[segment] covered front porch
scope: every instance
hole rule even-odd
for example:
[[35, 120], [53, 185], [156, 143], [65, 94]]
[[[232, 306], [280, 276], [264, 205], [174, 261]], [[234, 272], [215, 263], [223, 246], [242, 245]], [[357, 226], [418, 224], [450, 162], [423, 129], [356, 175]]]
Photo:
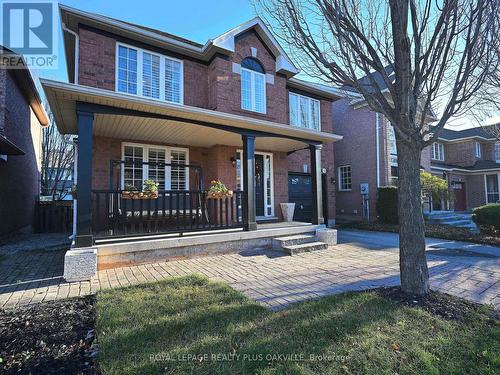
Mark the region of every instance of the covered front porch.
[[[257, 219], [276, 218], [280, 216], [278, 203], [287, 203], [287, 182], [276, 177], [277, 173], [286, 174], [286, 154], [291, 151], [308, 148], [310, 153], [312, 177], [313, 206], [310, 224], [317, 225], [323, 224], [321, 181], [321, 150], [324, 143], [339, 140], [339, 136], [248, 117], [134, 97], [105, 90], [45, 80], [43, 84], [61, 133], [78, 134], [77, 166], [75, 172], [77, 184], [76, 234], [74, 244], [76, 248], [93, 247], [97, 241], [108, 239], [126, 241], [137, 236], [182, 235], [193, 232], [209, 233], [229, 229], [239, 229], [250, 232], [258, 230]], [[187, 176], [183, 185], [165, 182], [154, 199], [127, 199], [124, 195], [124, 177], [128, 168], [139, 165], [142, 172], [146, 164], [150, 170], [165, 169], [168, 173], [174, 170]], [[192, 157], [189, 162], [184, 159], [136, 160], [123, 154], [123, 146], [137, 144], [160, 145], [166, 149], [185, 148]], [[234, 176], [233, 195], [220, 199], [209, 199], [207, 192], [208, 175], [228, 178], [228, 171]], [[262, 179], [263, 190], [256, 191], [260, 177], [272, 172], [263, 168], [267, 162], [275, 170], [269, 179]], [[121, 158], [101, 150], [116, 148], [116, 141], [120, 144]], [[270, 164], [273, 157], [282, 159], [282, 165]], [[97, 145], [104, 139], [110, 140], [106, 145]], [[238, 166], [242, 171], [235, 173]], [[258, 205], [263, 200], [264, 206]]]

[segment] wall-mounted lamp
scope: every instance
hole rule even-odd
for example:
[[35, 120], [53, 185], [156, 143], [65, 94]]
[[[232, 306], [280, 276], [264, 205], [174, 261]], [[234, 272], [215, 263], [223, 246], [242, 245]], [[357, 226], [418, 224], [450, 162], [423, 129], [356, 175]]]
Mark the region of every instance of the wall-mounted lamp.
[[233, 168], [236, 164], [236, 159], [233, 155], [230, 159], [231, 164], [232, 162]]

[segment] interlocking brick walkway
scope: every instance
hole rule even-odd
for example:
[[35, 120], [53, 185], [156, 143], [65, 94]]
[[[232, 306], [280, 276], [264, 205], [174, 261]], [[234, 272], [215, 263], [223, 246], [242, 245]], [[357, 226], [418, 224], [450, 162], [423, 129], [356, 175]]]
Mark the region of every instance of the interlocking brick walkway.
[[[302, 254], [291, 257], [267, 250], [258, 249], [254, 251], [168, 262], [141, 265], [101, 271], [89, 282], [66, 283], [62, 277], [63, 251], [19, 253], [13, 254], [0, 261], [0, 307], [9, 308], [27, 304], [90, 294], [104, 288], [123, 287], [197, 272], [216, 280], [226, 281], [234, 288], [270, 308], [278, 309], [295, 302], [350, 290], [360, 290], [382, 286], [397, 285], [399, 281], [398, 253], [396, 248], [377, 246], [366, 247], [351, 241], [323, 251]], [[500, 258], [476, 256], [445, 255], [430, 250], [428, 257], [432, 288], [482, 303], [490, 303], [500, 309]]]

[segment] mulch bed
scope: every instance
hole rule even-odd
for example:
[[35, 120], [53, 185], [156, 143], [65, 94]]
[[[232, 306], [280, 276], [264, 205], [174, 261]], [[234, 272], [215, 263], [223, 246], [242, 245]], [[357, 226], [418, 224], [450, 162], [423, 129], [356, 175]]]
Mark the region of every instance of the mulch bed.
[[378, 288], [373, 290], [379, 295], [384, 298], [399, 304], [412, 307], [417, 307], [448, 320], [464, 321], [470, 313], [486, 313], [485, 317], [500, 323], [500, 312], [493, 310], [489, 310], [483, 305], [441, 292], [431, 291], [425, 296], [412, 295], [403, 292], [399, 286], [396, 287]]
[[94, 304], [94, 297], [86, 297], [60, 301], [46, 302], [31, 306], [18, 308], [14, 310], [0, 310], [0, 374], [73, 374], [90, 375], [99, 374], [95, 360], [97, 348], [93, 346], [95, 317]]

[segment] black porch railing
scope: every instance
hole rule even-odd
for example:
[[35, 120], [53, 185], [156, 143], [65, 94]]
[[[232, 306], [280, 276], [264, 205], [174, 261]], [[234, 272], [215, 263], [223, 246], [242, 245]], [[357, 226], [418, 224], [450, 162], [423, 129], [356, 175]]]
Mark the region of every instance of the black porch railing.
[[220, 199], [209, 199], [206, 191], [196, 190], [163, 190], [158, 192], [158, 198], [152, 199], [132, 199], [123, 196], [121, 190], [92, 190], [92, 222], [93, 234], [97, 238], [121, 237], [139, 235], [177, 233], [181, 235], [186, 232], [235, 228], [243, 227], [243, 191], [234, 191], [233, 196]]

